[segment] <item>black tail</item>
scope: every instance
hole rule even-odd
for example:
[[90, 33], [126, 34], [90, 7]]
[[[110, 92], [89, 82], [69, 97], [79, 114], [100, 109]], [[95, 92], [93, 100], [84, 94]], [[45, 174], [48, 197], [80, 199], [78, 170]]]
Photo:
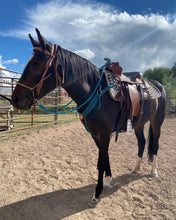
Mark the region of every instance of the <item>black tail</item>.
[[154, 150], [153, 147], [153, 130], [151, 126], [151, 124], [149, 128], [148, 143], [148, 161], [151, 162], [153, 161]]

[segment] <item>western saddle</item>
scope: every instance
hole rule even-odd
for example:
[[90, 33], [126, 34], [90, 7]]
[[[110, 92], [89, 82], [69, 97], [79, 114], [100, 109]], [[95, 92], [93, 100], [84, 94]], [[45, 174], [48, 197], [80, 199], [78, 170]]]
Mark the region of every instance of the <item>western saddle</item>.
[[124, 102], [126, 102], [126, 110], [129, 115], [129, 117], [133, 122], [133, 118], [136, 117], [141, 116], [143, 112], [143, 109], [144, 101], [151, 101], [151, 99], [155, 99], [160, 98], [161, 94], [158, 88], [152, 84], [149, 80], [144, 80], [142, 77], [141, 73], [137, 72], [128, 72], [122, 73], [122, 68], [119, 64], [119, 62], [111, 62], [105, 69], [105, 75], [107, 83], [108, 86], [114, 84], [114, 86], [109, 90], [110, 96], [111, 96], [113, 100], [122, 102], [121, 103], [121, 108]]

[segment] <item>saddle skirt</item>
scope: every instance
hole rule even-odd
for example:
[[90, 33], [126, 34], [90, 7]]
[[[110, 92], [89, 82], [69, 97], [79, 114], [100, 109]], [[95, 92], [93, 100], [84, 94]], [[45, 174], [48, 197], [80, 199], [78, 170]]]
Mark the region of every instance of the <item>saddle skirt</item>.
[[112, 99], [119, 102], [120, 101], [121, 103], [125, 101], [127, 102], [127, 109], [130, 113], [132, 118], [137, 116], [140, 114], [141, 108], [143, 102], [148, 100], [149, 101], [153, 99], [157, 99], [161, 96], [161, 92], [160, 91], [151, 81], [147, 80], [143, 80], [140, 73], [138, 72], [132, 72], [122, 73], [119, 75], [117, 75], [110, 71], [106, 69], [105, 72], [105, 76], [107, 83], [108, 87], [109, 86], [113, 84], [115, 85], [109, 90], [109, 93]]

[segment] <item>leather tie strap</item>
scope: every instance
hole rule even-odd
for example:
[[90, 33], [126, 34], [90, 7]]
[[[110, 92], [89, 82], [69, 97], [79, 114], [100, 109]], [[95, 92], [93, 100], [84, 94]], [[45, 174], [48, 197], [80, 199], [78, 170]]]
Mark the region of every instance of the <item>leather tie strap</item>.
[[[42, 87], [46, 73], [47, 73], [48, 69], [51, 65], [55, 56], [54, 56], [53, 52], [54, 54], [54, 45], [52, 45], [52, 49], [51, 54], [48, 54], [48, 52], [47, 50], [47, 53], [45, 52], [47, 54], [50, 56], [50, 57], [47, 63], [41, 79], [39, 83], [38, 84], [36, 91], [37, 91], [37, 95], [41, 94], [40, 93], [40, 91]], [[39, 50], [40, 52], [42, 48], [40, 48]], [[33, 49], [38, 50], [36, 48]]]

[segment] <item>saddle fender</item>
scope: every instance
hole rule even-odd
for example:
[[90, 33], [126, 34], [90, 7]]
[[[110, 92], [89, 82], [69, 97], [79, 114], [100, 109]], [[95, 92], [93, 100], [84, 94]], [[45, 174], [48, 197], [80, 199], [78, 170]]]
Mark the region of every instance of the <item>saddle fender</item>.
[[136, 87], [136, 85], [132, 84], [128, 84], [129, 96], [130, 96], [131, 106], [131, 114], [132, 118], [138, 116], [140, 111], [140, 98], [139, 93]]

